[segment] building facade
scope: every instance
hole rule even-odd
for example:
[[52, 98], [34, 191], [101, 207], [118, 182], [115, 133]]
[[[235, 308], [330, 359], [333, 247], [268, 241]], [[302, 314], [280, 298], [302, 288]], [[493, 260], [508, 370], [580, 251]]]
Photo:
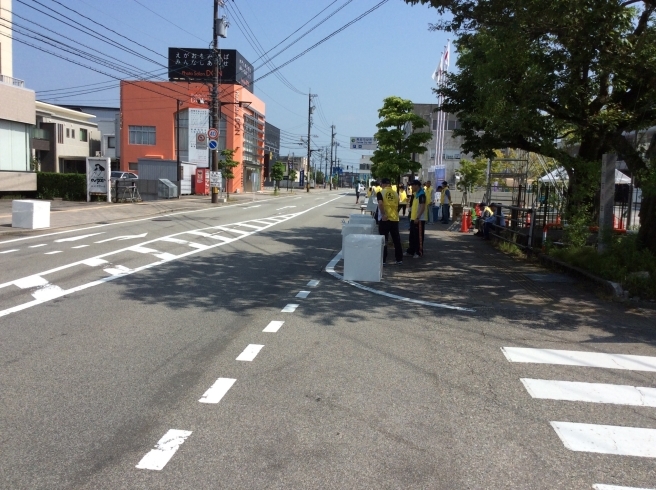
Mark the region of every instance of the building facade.
[[[138, 171], [138, 160], [142, 158], [184, 161], [181, 154], [187, 146], [183, 140], [190, 126], [184, 127], [184, 115], [180, 121], [179, 115], [191, 114], [190, 110], [206, 111], [209, 107], [210, 96], [208, 86], [202, 83], [156, 82], [142, 82], [122, 81], [120, 88], [121, 107], [118, 140], [121, 171]], [[221, 118], [219, 126], [219, 151], [226, 148], [234, 150], [233, 159], [240, 163], [233, 171], [235, 177], [226, 183], [229, 193], [255, 191], [261, 189], [265, 150], [265, 103], [239, 84], [221, 84], [219, 88], [219, 98], [221, 102]], [[175, 130], [179, 119], [181, 131]], [[186, 142], [194, 146], [196, 142]], [[205, 165], [197, 163], [199, 168]]]
[[264, 167], [264, 177], [265, 181], [270, 182], [271, 168], [276, 162], [280, 160], [280, 129], [265, 121], [265, 144]]
[[117, 129], [119, 121], [120, 108], [91, 106], [71, 105], [62, 105], [61, 107], [70, 109], [95, 116], [94, 122], [97, 126], [100, 136], [100, 155], [91, 155], [111, 158], [112, 170], [118, 170], [119, 167], [117, 159]]
[[[439, 108], [438, 104], [414, 104], [414, 108], [413, 112], [426, 120], [428, 124], [428, 128], [422, 130], [427, 132], [429, 127], [432, 135], [431, 140], [426, 144], [427, 150], [424, 154], [416, 154], [415, 158], [421, 165], [421, 169], [418, 173], [418, 177], [422, 180], [434, 180], [435, 173], [434, 168], [436, 164], [436, 134], [438, 122], [437, 117]], [[445, 178], [451, 186], [454, 186], [456, 181], [456, 172], [459, 168], [461, 158], [471, 158], [462, 152], [463, 137], [453, 137], [453, 131], [459, 128], [460, 123], [455, 115], [451, 114], [446, 114], [445, 121], [445, 127], [443, 148], [442, 155], [442, 161], [445, 167]]]
[[[0, 26], [0, 56], [0, 192], [31, 191], [36, 191], [36, 174], [32, 172], [32, 163], [30, 147], [30, 141], [32, 130], [35, 124], [35, 92], [25, 88], [25, 82], [13, 77], [12, 54], [12, 42], [10, 28]], [[10, 21], [12, 17], [11, 12], [12, 5], [10, 0], [0, 0], [0, 5], [3, 18]]]
[[55, 105], [36, 101], [36, 127], [33, 134], [32, 145], [40, 170], [46, 172], [69, 173], [86, 173], [86, 158], [101, 153], [101, 136], [94, 115]]

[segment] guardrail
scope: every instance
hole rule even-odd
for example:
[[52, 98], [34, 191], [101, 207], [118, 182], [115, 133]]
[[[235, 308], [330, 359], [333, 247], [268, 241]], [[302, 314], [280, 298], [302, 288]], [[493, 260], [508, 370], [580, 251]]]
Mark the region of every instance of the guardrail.
[[5, 75], [0, 74], [0, 83], [2, 83], [18, 87], [24, 88], [25, 81]]

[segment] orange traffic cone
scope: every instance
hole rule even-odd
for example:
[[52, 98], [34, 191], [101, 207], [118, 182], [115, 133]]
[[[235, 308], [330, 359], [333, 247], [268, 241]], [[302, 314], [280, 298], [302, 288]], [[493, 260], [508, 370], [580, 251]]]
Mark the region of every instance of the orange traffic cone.
[[463, 212], [461, 219], [461, 227], [460, 232], [467, 233], [469, 230], [467, 220], [467, 211]]

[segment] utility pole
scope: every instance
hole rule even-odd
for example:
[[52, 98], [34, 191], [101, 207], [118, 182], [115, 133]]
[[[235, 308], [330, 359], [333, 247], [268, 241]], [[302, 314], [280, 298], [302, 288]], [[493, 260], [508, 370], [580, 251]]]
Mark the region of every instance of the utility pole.
[[[213, 14], [213, 58], [214, 62], [213, 71], [213, 79], [211, 97], [211, 127], [218, 129], [220, 125], [219, 116], [219, 110], [220, 112], [218, 97], [219, 73], [218, 28], [219, 16], [219, 5], [222, 0], [214, 0]], [[211, 155], [211, 172], [218, 172], [218, 144], [216, 149], [212, 150]], [[218, 203], [218, 196], [219, 190], [216, 186], [212, 186], [211, 191], [211, 203]]]
[[311, 155], [311, 135], [312, 115], [314, 107], [312, 105], [312, 98], [316, 96], [316, 94], [312, 94], [310, 88], [308, 96], [308, 124], [307, 147], [307, 166], [306, 179], [307, 177], [306, 185], [307, 193], [310, 189], [309, 176], [310, 163]]
[[331, 137], [330, 158], [330, 174], [329, 178], [330, 186], [330, 190], [332, 190], [332, 183], [333, 161], [333, 152], [335, 132], [334, 133], [335, 127], [333, 124], [331, 127]]

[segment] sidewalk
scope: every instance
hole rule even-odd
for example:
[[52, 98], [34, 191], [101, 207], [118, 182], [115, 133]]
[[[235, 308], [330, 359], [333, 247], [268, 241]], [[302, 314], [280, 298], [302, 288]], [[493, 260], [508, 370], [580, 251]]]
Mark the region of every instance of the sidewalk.
[[[257, 193], [249, 193], [231, 194], [229, 203], [212, 204], [210, 196], [183, 196], [179, 199], [148, 201], [137, 203], [120, 203], [86, 202], [55, 200], [51, 201], [51, 225], [49, 229], [29, 230], [12, 228], [12, 199], [0, 199], [0, 236], [32, 234], [36, 232], [42, 233], [46, 230], [53, 230], [95, 224], [102, 224], [119, 221], [143, 218], [189, 210], [209, 209], [215, 207], [228, 206], [266, 199], [273, 197], [273, 191], [268, 189]], [[277, 196], [281, 198], [301, 195], [301, 190], [296, 190], [293, 194], [283, 191]], [[310, 193], [320, 193], [329, 192], [322, 189], [313, 189]]]

